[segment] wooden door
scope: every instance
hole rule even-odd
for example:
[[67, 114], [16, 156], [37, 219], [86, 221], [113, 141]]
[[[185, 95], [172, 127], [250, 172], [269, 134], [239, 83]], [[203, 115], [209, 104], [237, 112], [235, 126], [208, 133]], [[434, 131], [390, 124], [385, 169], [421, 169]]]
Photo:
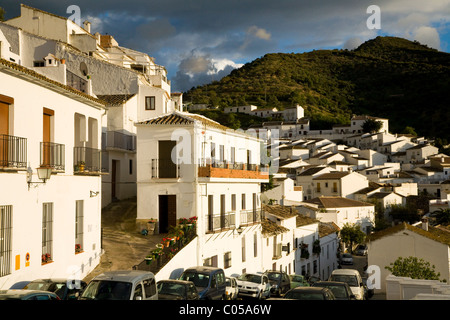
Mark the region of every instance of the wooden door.
[[172, 151], [176, 146], [176, 141], [167, 140], [165, 141], [159, 141], [158, 146], [158, 178], [177, 178], [177, 166], [172, 160]]
[[7, 155], [8, 146], [7, 142], [8, 144], [7, 136], [9, 133], [9, 105], [5, 103], [1, 102], [0, 103], [0, 166], [7, 166], [8, 154]]
[[42, 139], [43, 144], [42, 148], [42, 162], [41, 164], [45, 166], [49, 166], [52, 164], [51, 161], [51, 144], [50, 146], [51, 138], [51, 118], [54, 114], [53, 111], [48, 109], [44, 108], [43, 117], [43, 141]]
[[159, 195], [159, 233], [167, 233], [170, 226], [176, 226], [176, 195]]

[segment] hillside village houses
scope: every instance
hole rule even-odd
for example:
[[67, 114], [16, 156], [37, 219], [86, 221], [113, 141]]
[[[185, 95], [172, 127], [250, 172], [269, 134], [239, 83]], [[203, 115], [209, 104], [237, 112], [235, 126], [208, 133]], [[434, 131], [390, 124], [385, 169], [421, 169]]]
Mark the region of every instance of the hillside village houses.
[[[357, 224], [369, 235], [374, 227], [375, 203], [381, 203], [384, 209], [425, 192], [436, 197], [430, 203], [430, 208], [449, 206], [449, 185], [450, 157], [439, 153], [426, 139], [389, 133], [388, 119], [365, 116], [353, 116], [350, 125], [338, 125], [329, 130], [312, 130], [301, 106], [281, 111], [273, 109], [226, 110], [229, 112], [243, 112], [273, 119], [251, 129], [259, 135], [229, 129], [205, 117], [183, 111], [182, 93], [172, 93], [166, 70], [146, 54], [122, 47], [109, 35], [91, 34], [89, 21], [78, 27], [73, 21], [21, 4], [21, 16], [0, 23], [0, 185], [12, 186], [0, 196], [0, 288], [6, 288], [20, 279], [54, 276], [83, 278], [98, 264], [101, 254], [101, 209], [112, 201], [137, 196], [137, 226], [151, 218], [158, 220], [158, 232], [165, 233], [182, 218], [197, 217], [197, 238], [156, 275], [161, 278], [170, 276], [173, 269], [186, 267], [186, 263], [223, 267], [227, 275], [271, 269], [326, 278], [338, 265], [336, 254], [340, 248], [339, 231], [346, 223]], [[383, 122], [379, 132], [364, 133], [361, 126], [369, 119]], [[272, 157], [270, 169], [262, 160], [267, 149]], [[262, 185], [273, 183], [273, 189], [262, 192]], [[40, 176], [51, 168], [51, 177]], [[376, 242], [372, 242], [369, 250], [377, 250]], [[29, 212], [40, 213], [30, 217]]]

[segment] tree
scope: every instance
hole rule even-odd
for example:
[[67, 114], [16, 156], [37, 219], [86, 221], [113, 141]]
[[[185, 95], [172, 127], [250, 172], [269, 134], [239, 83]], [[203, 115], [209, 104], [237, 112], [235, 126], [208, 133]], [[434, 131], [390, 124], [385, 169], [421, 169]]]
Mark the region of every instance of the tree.
[[383, 122], [378, 120], [372, 119], [368, 119], [363, 123], [362, 128], [363, 132], [366, 133], [374, 133], [379, 132], [383, 125]]
[[429, 215], [434, 218], [436, 222], [436, 224], [445, 225], [443, 226], [450, 224], [450, 209], [444, 209], [440, 208], [439, 210], [434, 211]]
[[420, 217], [417, 211], [414, 206], [410, 205], [409, 206], [405, 206], [398, 204], [392, 204], [391, 207], [389, 214], [394, 220], [405, 221], [409, 223], [413, 223], [419, 221]]
[[343, 227], [340, 232], [341, 239], [345, 244], [349, 245], [351, 252], [354, 243], [361, 243], [364, 241], [365, 237], [365, 233], [361, 230], [359, 225], [357, 224], [353, 224], [345, 223]]
[[435, 272], [435, 265], [431, 266], [429, 262], [427, 262], [420, 258], [410, 256], [406, 258], [400, 257], [394, 262], [389, 265], [384, 268], [388, 270], [395, 276], [400, 277], [409, 277], [413, 279], [439, 280], [440, 274]]
[[6, 12], [1, 6], [0, 8], [0, 21], [4, 21], [5, 14]]

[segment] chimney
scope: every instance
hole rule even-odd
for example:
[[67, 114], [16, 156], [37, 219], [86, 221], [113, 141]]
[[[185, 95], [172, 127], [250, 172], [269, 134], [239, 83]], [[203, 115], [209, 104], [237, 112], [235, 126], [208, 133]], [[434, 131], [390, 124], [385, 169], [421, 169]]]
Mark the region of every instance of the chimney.
[[426, 231], [428, 231], [428, 219], [426, 218], [422, 218], [422, 229]]
[[83, 24], [84, 28], [87, 32], [91, 33], [91, 23], [88, 21], [84, 21]]

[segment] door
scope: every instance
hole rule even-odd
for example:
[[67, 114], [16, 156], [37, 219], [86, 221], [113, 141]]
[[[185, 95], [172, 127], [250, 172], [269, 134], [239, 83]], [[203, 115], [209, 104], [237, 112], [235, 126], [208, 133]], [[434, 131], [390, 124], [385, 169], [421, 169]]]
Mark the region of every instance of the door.
[[51, 110], [44, 108], [43, 117], [43, 138], [42, 143], [43, 141], [42, 158], [42, 162], [41, 164], [45, 166], [49, 166], [52, 164], [51, 161], [51, 148], [50, 144], [51, 140], [51, 117], [53, 116], [54, 112]]
[[176, 150], [176, 141], [167, 140], [163, 141], [158, 141], [158, 178], [177, 178], [177, 165], [172, 160], [172, 150]]
[[113, 200], [117, 199], [117, 178], [118, 174], [117, 174], [119, 166], [118, 164], [118, 160], [112, 160], [111, 177], [111, 199]]
[[167, 233], [170, 226], [176, 226], [176, 195], [159, 195], [159, 233]]
[[1, 102], [0, 103], [0, 166], [7, 166], [8, 155], [7, 153], [8, 147], [8, 143], [7, 136], [9, 133], [9, 105], [5, 103]]

